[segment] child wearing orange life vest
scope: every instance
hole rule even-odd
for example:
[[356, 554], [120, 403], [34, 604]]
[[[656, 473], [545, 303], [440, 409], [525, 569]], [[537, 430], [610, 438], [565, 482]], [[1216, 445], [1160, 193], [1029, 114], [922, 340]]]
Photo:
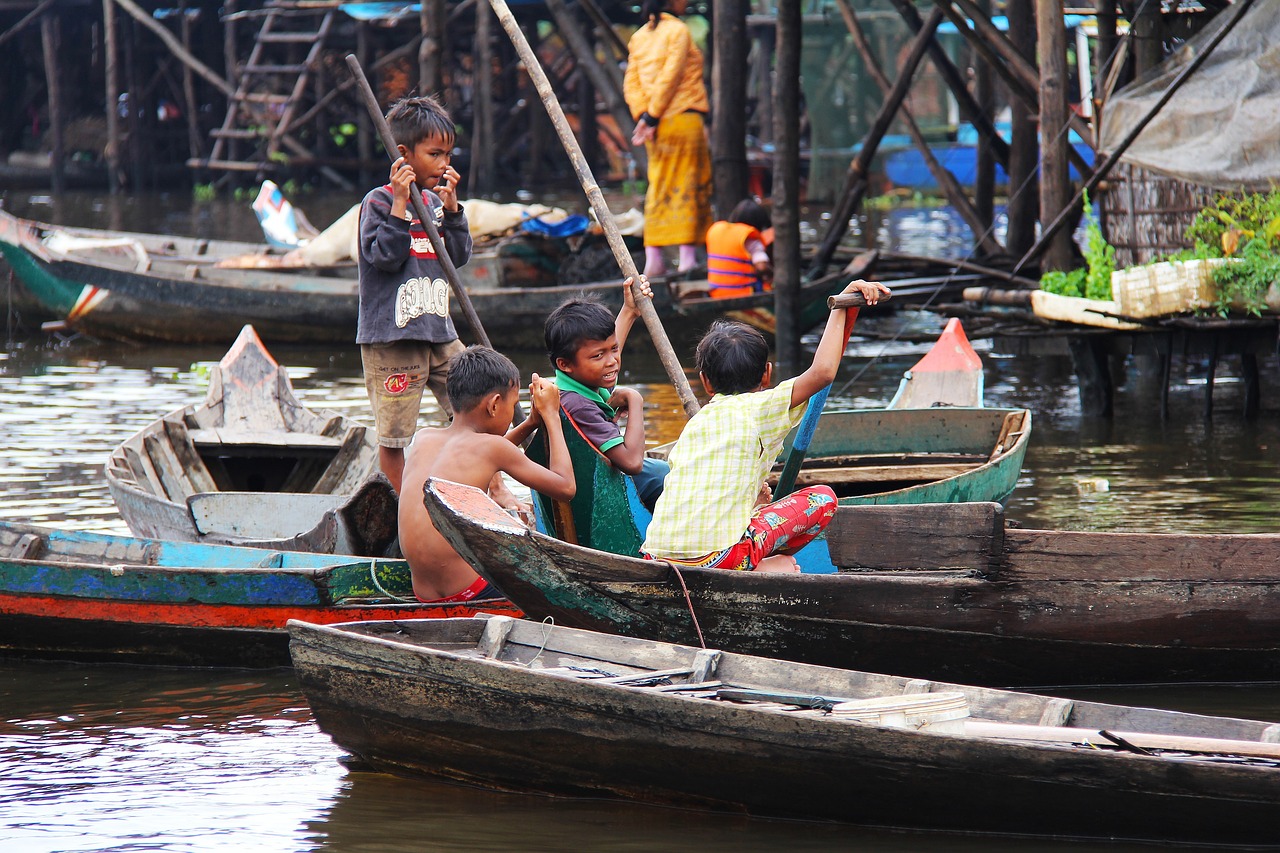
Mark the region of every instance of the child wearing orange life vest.
[[767, 250], [772, 241], [773, 232], [770, 215], [766, 209], [753, 200], [747, 199], [738, 204], [727, 219], [713, 223], [706, 235], [709, 292], [712, 298], [729, 298], [740, 297], [771, 290], [772, 276], [772, 263]]

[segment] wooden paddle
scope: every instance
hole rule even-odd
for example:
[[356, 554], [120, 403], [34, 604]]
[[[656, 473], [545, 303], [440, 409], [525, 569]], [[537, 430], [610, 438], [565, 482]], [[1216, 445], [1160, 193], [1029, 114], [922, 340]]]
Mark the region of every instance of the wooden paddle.
[[[477, 341], [484, 346], [492, 348], [491, 342], [462, 283], [433, 218], [430, 214], [420, 189], [416, 182], [410, 186], [410, 200], [415, 214], [421, 223], [444, 271], [452, 293], [457, 300]], [[392, 162], [399, 158], [397, 145], [371, 87], [356, 56], [349, 53], [346, 61], [356, 83], [357, 88], [374, 123], [387, 154]], [[524, 420], [523, 407], [517, 402], [512, 423], [518, 424]]]
[[[802, 463], [806, 455], [831, 388], [834, 383], [830, 383], [810, 398], [804, 415], [797, 429], [796, 435], [773, 494], [774, 501], [792, 493]], [[827, 301], [828, 308], [832, 310], [839, 308], [847, 309], [846, 313], [841, 354], [847, 346], [860, 309], [867, 304], [861, 293], [831, 295]], [[882, 294], [881, 302], [892, 298], [887, 294]]]
[[[627, 248], [544, 71], [538, 59], [504, 0], [488, 0], [511, 40], [545, 107], [591, 205], [593, 211], [603, 230], [624, 277], [637, 281], [639, 273]], [[632, 289], [635, 302], [665, 369], [677, 392], [687, 416], [692, 417], [700, 407], [651, 301], [633, 284]]]

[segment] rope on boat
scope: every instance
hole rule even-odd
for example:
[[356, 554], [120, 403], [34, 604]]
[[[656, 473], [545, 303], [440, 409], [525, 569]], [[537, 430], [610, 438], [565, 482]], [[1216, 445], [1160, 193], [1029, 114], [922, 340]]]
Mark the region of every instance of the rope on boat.
[[376, 558], [370, 560], [370, 577], [374, 586], [384, 597], [401, 602], [413, 603], [414, 599], [405, 598], [394, 594], [385, 589], [380, 582], [377, 576], [376, 571], [377, 563]]
[[546, 628], [541, 644], [537, 652], [526, 666], [532, 667], [544, 651], [554, 626], [554, 618], [548, 614], [541, 622]]
[[682, 588], [687, 606], [702, 649], [708, 648], [692, 605], [690, 594], [682, 574], [677, 566], [673, 563], [669, 563], [679, 581]]

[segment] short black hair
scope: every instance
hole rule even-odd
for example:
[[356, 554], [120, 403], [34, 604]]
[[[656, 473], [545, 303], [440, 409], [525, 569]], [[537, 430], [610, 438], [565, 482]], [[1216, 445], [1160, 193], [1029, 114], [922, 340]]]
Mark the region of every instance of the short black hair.
[[554, 367], [558, 359], [573, 360], [584, 343], [590, 340], [604, 341], [616, 333], [614, 317], [600, 301], [585, 296], [566, 300], [548, 316], [544, 326], [544, 337], [549, 359]]
[[403, 98], [395, 102], [387, 112], [386, 117], [391, 133], [397, 145], [403, 145], [411, 150], [428, 137], [440, 137], [452, 145], [456, 137], [456, 128], [447, 111], [438, 100], [430, 96], [414, 96]]
[[753, 199], [745, 199], [738, 203], [728, 217], [728, 222], [748, 224], [760, 231], [766, 230], [772, 226], [771, 216], [768, 210]]
[[520, 385], [520, 375], [518, 369], [507, 357], [488, 347], [473, 345], [450, 359], [445, 392], [454, 411], [468, 411], [491, 394], [505, 392]]
[[760, 385], [769, 362], [769, 346], [762, 334], [755, 328], [737, 321], [716, 320], [699, 343], [696, 352], [697, 371], [705, 375], [715, 393], [737, 394], [756, 390]]

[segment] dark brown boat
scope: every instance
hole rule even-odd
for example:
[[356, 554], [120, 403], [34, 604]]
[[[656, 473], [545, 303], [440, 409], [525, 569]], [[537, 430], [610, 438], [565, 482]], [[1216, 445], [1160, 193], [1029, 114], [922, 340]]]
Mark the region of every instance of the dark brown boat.
[[1209, 843], [1275, 843], [1280, 794], [1280, 725], [1072, 700], [806, 665], [497, 617], [491, 618], [374, 622], [334, 626], [289, 622], [291, 657], [317, 721], [339, 746], [386, 772], [432, 775], [497, 789], [583, 796], [615, 796], [642, 801], [767, 815], [948, 831]]
[[762, 574], [691, 568], [611, 554], [563, 542], [522, 527], [479, 491], [443, 481], [429, 481], [424, 499], [436, 526], [477, 571], [499, 586], [530, 619], [552, 618], [559, 625], [673, 642], [706, 644], [727, 650], [827, 665], [1000, 686], [1280, 681], [1280, 535], [1143, 534], [1007, 529], [998, 503], [840, 507], [825, 536], [837, 573], [828, 574]]

